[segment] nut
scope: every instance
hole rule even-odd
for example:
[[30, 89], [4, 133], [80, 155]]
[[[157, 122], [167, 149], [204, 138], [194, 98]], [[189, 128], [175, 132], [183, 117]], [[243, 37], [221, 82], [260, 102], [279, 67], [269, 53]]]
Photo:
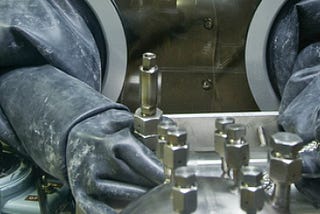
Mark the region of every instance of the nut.
[[142, 66], [143, 70], [147, 70], [151, 69], [151, 68], [156, 66], [156, 54], [152, 53], [144, 53], [142, 56]]
[[165, 139], [167, 135], [168, 130], [176, 127], [178, 125], [171, 119], [166, 117], [162, 117], [157, 129], [159, 136], [159, 138], [165, 140]]
[[187, 133], [185, 129], [181, 128], [177, 128], [175, 129], [169, 129], [167, 133], [167, 138], [168, 144], [170, 144], [174, 146], [182, 146], [186, 144], [187, 137]]
[[234, 118], [228, 117], [220, 117], [222, 118], [217, 118], [215, 121], [215, 126], [218, 131], [226, 133], [225, 132], [226, 126], [230, 124], [234, 124], [235, 120]]
[[240, 192], [241, 199], [240, 202], [241, 208], [248, 213], [256, 213], [256, 211], [262, 210], [264, 203], [264, 191], [262, 187], [241, 187]]
[[141, 114], [141, 108], [138, 108], [135, 113], [134, 118], [134, 125], [135, 131], [145, 136], [158, 134], [157, 133], [157, 129], [160, 119], [162, 115], [162, 111], [158, 109], [157, 108], [156, 115], [148, 117], [143, 117]]
[[215, 126], [217, 130], [215, 131], [214, 138], [214, 146], [215, 150], [220, 156], [224, 158], [225, 156], [225, 146], [227, 138], [227, 134], [225, 133], [225, 129], [227, 125], [235, 123], [234, 122], [234, 118], [227, 117], [225, 118], [217, 118], [215, 122]]
[[251, 187], [256, 187], [261, 185], [261, 181], [263, 176], [263, 174], [257, 167], [249, 166], [245, 166], [241, 168], [241, 178], [242, 182]]
[[150, 149], [150, 150], [155, 151], [158, 143], [158, 135], [150, 135], [146, 136], [139, 134], [141, 133], [135, 132], [137, 139], [141, 141], [144, 145]]
[[179, 213], [190, 213], [194, 212], [197, 208], [197, 189], [196, 187], [188, 188], [181, 188], [173, 187], [172, 191], [173, 201], [173, 210]]
[[270, 167], [269, 172], [271, 180], [275, 182], [282, 183], [286, 183], [290, 184], [299, 181], [301, 177], [302, 161], [301, 159], [293, 159], [295, 160], [288, 159], [276, 158], [272, 157], [270, 161]]
[[226, 126], [227, 139], [228, 138], [230, 140], [238, 140], [244, 137], [245, 137], [246, 133], [246, 127], [244, 125], [240, 124], [230, 124]]
[[298, 153], [303, 147], [303, 141], [298, 135], [286, 132], [279, 132], [271, 136], [271, 146], [272, 146], [275, 153], [279, 153], [285, 157], [292, 158], [296, 158], [298, 154]]
[[188, 147], [187, 145], [181, 146], [177, 146], [165, 145], [164, 148], [164, 159], [163, 161], [165, 166], [171, 169], [175, 169], [182, 166], [186, 166], [187, 163]]
[[193, 186], [195, 186], [196, 180], [196, 176], [194, 170], [191, 168], [186, 166], [184, 167], [180, 167], [175, 170], [174, 178], [175, 184], [176, 187], [189, 188], [190, 188]]
[[247, 143], [243, 143], [245, 144], [226, 144], [225, 150], [226, 162], [228, 167], [230, 168], [237, 169], [241, 168], [241, 166], [246, 165], [248, 165], [249, 161], [249, 144]]

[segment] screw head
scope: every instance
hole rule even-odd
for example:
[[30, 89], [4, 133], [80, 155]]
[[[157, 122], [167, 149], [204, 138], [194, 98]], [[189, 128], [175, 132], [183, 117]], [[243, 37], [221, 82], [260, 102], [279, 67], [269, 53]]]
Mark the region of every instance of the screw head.
[[193, 186], [195, 186], [196, 181], [196, 177], [195, 172], [192, 168], [185, 166], [184, 167], [180, 167], [175, 170], [174, 178], [175, 184], [175, 186], [178, 186], [183, 188], [187, 188]]
[[230, 117], [220, 117], [222, 118], [217, 118], [215, 121], [215, 126], [217, 130], [224, 132], [226, 131], [226, 126], [230, 124], [234, 124], [235, 123], [235, 119]]
[[156, 54], [148, 52], [146, 53], [144, 53], [142, 57], [142, 66], [143, 70], [150, 70], [151, 68], [156, 66]]
[[167, 133], [167, 139], [168, 143], [173, 145], [176, 146], [182, 146], [186, 144], [187, 137], [187, 133], [185, 129], [183, 128], [172, 128], [174, 129], [169, 129]]
[[251, 187], [256, 187], [261, 185], [261, 181], [263, 177], [263, 172], [256, 167], [252, 166], [245, 166], [241, 168], [241, 178], [242, 182], [246, 184]]
[[239, 124], [230, 124], [226, 126], [226, 131], [228, 139], [238, 140], [244, 137], [245, 137], [246, 133], [246, 129], [245, 125]]
[[295, 158], [298, 154], [298, 153], [303, 147], [303, 140], [297, 135], [292, 133], [284, 132], [279, 132], [271, 136], [271, 147], [273, 148], [274, 152], [279, 153], [284, 156], [289, 156]]

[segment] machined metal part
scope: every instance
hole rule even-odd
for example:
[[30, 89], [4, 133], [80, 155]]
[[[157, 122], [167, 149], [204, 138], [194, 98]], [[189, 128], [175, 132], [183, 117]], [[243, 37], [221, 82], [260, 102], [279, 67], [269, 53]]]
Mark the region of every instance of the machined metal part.
[[141, 115], [145, 117], [149, 116], [153, 116], [156, 114], [158, 101], [157, 99], [158, 91], [158, 67], [156, 64], [156, 55], [152, 53], [144, 53], [142, 57], [142, 66], [140, 66], [140, 101]]
[[288, 0], [269, 0], [267, 1], [263, 0], [258, 7], [252, 20], [249, 29], [247, 38], [245, 55], [246, 67], [247, 76], [250, 88], [256, 102], [260, 109], [265, 111], [276, 110], [279, 108], [279, 99], [274, 90], [270, 81], [268, 71], [267, 64], [266, 59], [267, 61], [267, 45], [271, 29], [278, 14], [281, 9]]
[[187, 135], [187, 131], [186, 133], [185, 129], [179, 128], [174, 128], [176, 129], [172, 129], [168, 130], [167, 137], [167, 143], [164, 147], [164, 154], [163, 163], [164, 163], [167, 181], [172, 180], [174, 171], [176, 169], [179, 167], [185, 166], [187, 165], [188, 153], [188, 146], [186, 143]]
[[173, 210], [178, 213], [188, 214], [193, 212], [196, 210], [197, 206], [197, 192], [196, 177], [195, 173], [193, 169], [188, 167], [180, 167], [175, 171], [174, 176], [174, 185], [172, 188], [172, 196]]
[[106, 96], [114, 101], [117, 101], [120, 95], [125, 79], [127, 67], [127, 45], [126, 38], [121, 19], [115, 6], [112, 1], [90, 0], [84, 0], [88, 5], [96, 16], [102, 30], [105, 41], [105, 47], [107, 54], [106, 64], [104, 72], [104, 78], [102, 82], [102, 93]]
[[240, 197], [240, 205], [242, 209], [248, 213], [253, 214], [254, 214], [258, 211], [262, 210], [262, 209], [264, 205], [264, 190], [262, 185], [261, 182], [263, 175], [262, 171], [256, 167], [250, 166], [245, 166], [247, 167], [242, 167], [241, 172], [241, 176]]
[[[278, 123], [277, 122], [278, 112], [243, 112], [239, 113], [220, 113], [198, 114], [171, 114], [164, 115], [170, 118], [177, 122], [178, 126], [185, 127], [188, 133], [191, 133], [188, 136], [187, 143], [190, 147], [190, 151], [205, 152], [210, 151], [214, 151], [214, 145], [211, 140], [214, 139], [214, 134], [213, 130], [215, 129], [215, 119], [222, 117], [231, 117], [235, 119], [237, 123], [246, 124], [247, 132], [246, 137], [247, 141], [250, 145], [251, 157], [249, 158], [258, 159], [266, 159], [269, 150], [267, 146], [262, 146], [260, 142], [259, 137], [257, 133], [258, 128], [263, 128], [265, 136], [270, 136], [275, 133], [279, 131]], [[268, 144], [268, 140], [266, 143]]]
[[142, 64], [140, 67], [140, 108], [137, 109], [134, 115], [134, 126], [135, 132], [138, 138], [151, 150], [155, 151], [157, 146], [158, 140], [158, 125], [162, 116], [162, 111], [157, 108], [158, 78], [157, 79], [158, 72], [158, 68], [156, 64], [156, 55], [152, 53], [144, 53], [142, 57]]
[[214, 148], [216, 152], [220, 155], [221, 159], [221, 168], [224, 174], [225, 173], [227, 172], [227, 166], [225, 160], [225, 146], [227, 138], [226, 130], [226, 126], [235, 122], [234, 118], [230, 117], [220, 117], [222, 118], [218, 118], [215, 120], [215, 124], [216, 130], [214, 134]]
[[226, 126], [227, 140], [225, 146], [225, 157], [228, 169], [228, 170], [232, 169], [233, 173], [233, 179], [235, 183], [235, 185], [238, 185], [240, 180], [239, 178], [240, 174], [240, 170], [242, 166], [244, 166], [248, 165], [249, 161], [249, 145], [246, 141], [245, 138], [246, 132], [246, 128], [244, 125], [240, 124], [230, 124]]
[[272, 155], [270, 163], [269, 175], [271, 179], [275, 184], [275, 188], [272, 199], [272, 203], [273, 207], [282, 211], [287, 212], [290, 210], [290, 188], [291, 184], [300, 180], [301, 179], [302, 161], [297, 155], [299, 151], [303, 146], [303, 142], [301, 138], [297, 135], [290, 133], [280, 132], [275, 134], [271, 136]]
[[168, 130], [173, 129], [177, 127], [177, 124], [171, 119], [167, 117], [162, 117], [160, 122], [158, 126], [158, 142], [156, 148], [156, 153], [157, 157], [161, 160], [163, 160], [164, 152], [164, 147], [167, 143], [167, 140]]

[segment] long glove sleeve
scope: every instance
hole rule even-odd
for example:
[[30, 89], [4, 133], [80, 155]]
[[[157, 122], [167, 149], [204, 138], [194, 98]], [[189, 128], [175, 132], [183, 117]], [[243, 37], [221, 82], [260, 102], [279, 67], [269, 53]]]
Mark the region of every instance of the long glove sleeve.
[[161, 165], [152, 152], [150, 151], [131, 135], [133, 117], [123, 105], [117, 104], [109, 100], [86, 84], [51, 66], [42, 66], [15, 70], [0, 76], [0, 93], [1, 107], [23, 147], [33, 160], [45, 171], [69, 184], [76, 200], [83, 211], [87, 213], [111, 213], [115, 212], [105, 203], [110, 199], [131, 200], [142, 195], [147, 189], [162, 182], [164, 178]]
[[0, 94], [1, 106], [13, 129], [26, 151], [39, 166], [60, 179], [65, 180], [66, 175], [65, 158], [65, 151], [67, 136], [71, 128], [78, 122], [88, 117], [112, 108], [116, 108], [125, 110], [125, 107], [112, 102], [82, 82], [65, 74], [59, 70], [51, 66], [43, 66], [38, 67], [19, 69], [0, 76]]

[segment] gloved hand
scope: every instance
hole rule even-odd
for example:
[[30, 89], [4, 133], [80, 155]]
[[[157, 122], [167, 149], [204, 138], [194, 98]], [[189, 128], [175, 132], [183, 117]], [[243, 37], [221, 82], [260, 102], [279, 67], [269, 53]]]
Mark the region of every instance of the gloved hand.
[[[296, 133], [303, 139], [306, 144], [313, 140], [320, 141], [320, 42], [319, 38], [320, 30], [320, 16], [319, 12], [320, 6], [320, 1], [308, 0], [299, 0], [295, 1], [288, 1], [277, 20], [270, 37], [269, 52], [269, 62], [270, 76], [277, 82], [274, 85], [278, 90], [281, 97], [281, 102], [279, 112], [279, 124], [287, 131]], [[296, 183], [297, 188], [310, 200], [316, 205], [320, 206], [320, 165], [319, 150], [315, 150], [309, 151], [305, 151], [300, 154], [303, 161], [303, 176], [302, 180]]]
[[132, 124], [132, 115], [125, 111], [113, 110], [108, 111], [88, 119], [76, 125], [71, 131], [69, 135], [66, 153], [69, 183], [77, 203], [81, 209], [87, 213], [111, 213], [111, 209], [102, 201], [107, 202], [112, 199], [129, 201], [142, 195], [149, 188], [161, 183], [164, 179], [162, 169], [159, 162], [155, 157], [153, 153], [132, 136], [130, 128]]
[[160, 163], [152, 153], [132, 136], [131, 131], [133, 117], [123, 105], [117, 104], [109, 100], [86, 84], [51, 66], [42, 66], [15, 70], [0, 76], [0, 98], [3, 111], [26, 152], [43, 170], [69, 184], [76, 200], [85, 213], [113, 213], [112, 209], [104, 203], [111, 199], [119, 199], [130, 200], [143, 194], [147, 189], [160, 183], [164, 180], [163, 170]]

